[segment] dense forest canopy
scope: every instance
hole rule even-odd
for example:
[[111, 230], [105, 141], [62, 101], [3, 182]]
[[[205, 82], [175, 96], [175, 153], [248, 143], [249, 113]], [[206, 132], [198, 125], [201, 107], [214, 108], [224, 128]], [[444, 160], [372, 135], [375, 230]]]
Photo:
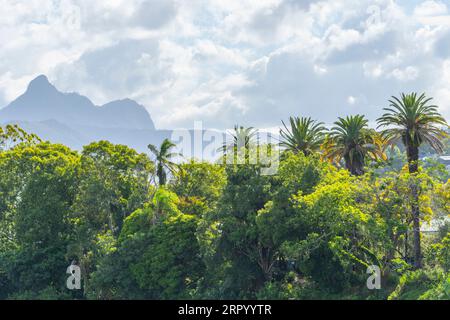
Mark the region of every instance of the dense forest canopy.
[[[173, 163], [173, 144], [167, 140], [160, 146], [149, 145], [149, 155], [139, 153], [129, 147], [104, 141], [90, 143], [79, 153], [62, 145], [45, 142], [15, 126], [0, 128], [0, 299], [450, 299], [450, 174], [447, 168], [433, 157], [437, 152], [450, 152], [450, 141], [445, 133], [446, 122], [425, 97], [412, 94], [393, 99], [379, 123], [379, 130], [370, 129], [364, 116], [358, 115], [339, 119], [329, 131], [321, 123], [307, 118], [292, 118], [283, 125], [280, 165], [275, 175], [262, 175], [262, 165], [249, 162], [220, 161], [213, 163], [188, 160], [180, 164]], [[236, 126], [236, 142], [230, 146], [224, 146], [225, 158], [231, 151], [248, 150], [256, 140], [253, 129]], [[66, 269], [71, 263], [81, 268], [81, 290], [68, 290]], [[381, 289], [369, 291], [366, 282], [370, 265], [381, 269]], [[237, 142], [239, 135], [244, 135], [243, 144]], [[430, 233], [425, 225], [434, 225]]]

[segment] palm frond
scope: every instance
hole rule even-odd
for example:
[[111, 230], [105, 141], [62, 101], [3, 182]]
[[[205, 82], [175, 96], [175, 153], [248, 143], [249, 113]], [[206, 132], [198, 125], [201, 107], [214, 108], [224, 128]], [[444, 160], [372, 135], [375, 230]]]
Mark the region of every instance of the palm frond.
[[445, 131], [437, 126], [448, 127], [446, 120], [438, 113], [438, 106], [430, 104], [433, 98], [427, 98], [423, 92], [420, 96], [416, 93], [407, 94], [401, 93], [400, 98], [394, 97], [389, 101], [389, 107], [382, 109], [386, 112], [377, 120], [379, 128], [386, 127], [382, 134], [389, 144], [397, 144], [400, 140], [408, 148], [417, 148], [423, 143], [428, 143], [436, 152], [442, 152], [443, 148], [441, 141], [445, 134]]

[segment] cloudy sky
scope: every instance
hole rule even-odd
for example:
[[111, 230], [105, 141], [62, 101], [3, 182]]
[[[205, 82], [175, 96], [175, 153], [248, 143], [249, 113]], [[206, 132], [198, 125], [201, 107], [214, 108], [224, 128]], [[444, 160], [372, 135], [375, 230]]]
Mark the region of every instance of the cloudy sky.
[[405, 91], [424, 91], [434, 97], [443, 114], [450, 120], [450, 0], [219, 0], [29, 0], [25, 1], [1, 0], [2, 16], [0, 23], [0, 107], [5, 105], [24, 91], [29, 81], [40, 74], [44, 74], [61, 90], [82, 93], [99, 105], [111, 100], [129, 97], [146, 106], [158, 128], [192, 127], [194, 121], [201, 120], [210, 128], [230, 128], [235, 123], [264, 128], [274, 127], [290, 115], [311, 116], [331, 124], [337, 116], [364, 113], [372, 120], [378, 116], [390, 96]]

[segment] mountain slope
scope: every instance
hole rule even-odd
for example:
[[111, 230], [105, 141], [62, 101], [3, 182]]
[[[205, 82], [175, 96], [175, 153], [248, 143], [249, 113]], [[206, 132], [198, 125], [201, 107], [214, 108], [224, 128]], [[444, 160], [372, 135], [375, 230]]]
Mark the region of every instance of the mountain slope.
[[154, 124], [150, 116], [144, 107], [129, 99], [114, 101], [99, 107], [94, 105], [89, 99], [76, 93], [63, 93], [58, 91], [53, 85], [49, 83], [46, 76], [41, 75], [30, 82], [26, 92], [0, 111], [0, 120], [4, 122], [25, 121], [29, 122], [55, 120], [59, 122], [70, 126], [75, 125], [90, 126], [102, 128], [118, 128], [155, 130]]
[[76, 93], [63, 93], [57, 90], [48, 80], [46, 76], [41, 75], [30, 82], [25, 93], [20, 96], [0, 111], [0, 124], [13, 123], [18, 124], [29, 132], [35, 133], [43, 139], [58, 143], [62, 143], [72, 148], [80, 150], [85, 145], [93, 141], [104, 140], [127, 145], [141, 152], [148, 151], [146, 147], [149, 143], [158, 144], [165, 138], [170, 137], [171, 131], [165, 130], [156, 130], [153, 122], [149, 114], [144, 107], [132, 100], [128, 99], [114, 101], [101, 106], [95, 106], [88, 98]]

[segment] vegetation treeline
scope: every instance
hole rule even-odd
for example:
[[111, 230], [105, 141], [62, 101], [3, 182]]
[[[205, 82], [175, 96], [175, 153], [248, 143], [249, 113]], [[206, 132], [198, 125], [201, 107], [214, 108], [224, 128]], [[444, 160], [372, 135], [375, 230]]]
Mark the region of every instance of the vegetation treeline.
[[[306, 118], [291, 118], [281, 131], [282, 150], [279, 171], [274, 175], [262, 175], [261, 164], [211, 163], [192, 160], [179, 164], [174, 163], [174, 145], [166, 139], [161, 146], [149, 145], [151, 158], [128, 147], [104, 141], [94, 142], [77, 152], [62, 145], [45, 142], [15, 126], [0, 127], [0, 299], [297, 299], [450, 299], [450, 227], [444, 222], [436, 233], [420, 232], [424, 223], [444, 221], [450, 214], [450, 173], [432, 157], [419, 162], [419, 153], [450, 152], [450, 143], [445, 131], [447, 124], [425, 95], [408, 94], [393, 99], [378, 122], [380, 131], [369, 128], [367, 119], [361, 115], [340, 118], [329, 131], [322, 123]], [[225, 153], [238, 148], [248, 150], [257, 138], [254, 129], [236, 126], [234, 144], [222, 147]], [[82, 290], [69, 291], [66, 287], [66, 268], [76, 263], [82, 270]], [[382, 271], [380, 291], [366, 288], [367, 266], [378, 265]]]

